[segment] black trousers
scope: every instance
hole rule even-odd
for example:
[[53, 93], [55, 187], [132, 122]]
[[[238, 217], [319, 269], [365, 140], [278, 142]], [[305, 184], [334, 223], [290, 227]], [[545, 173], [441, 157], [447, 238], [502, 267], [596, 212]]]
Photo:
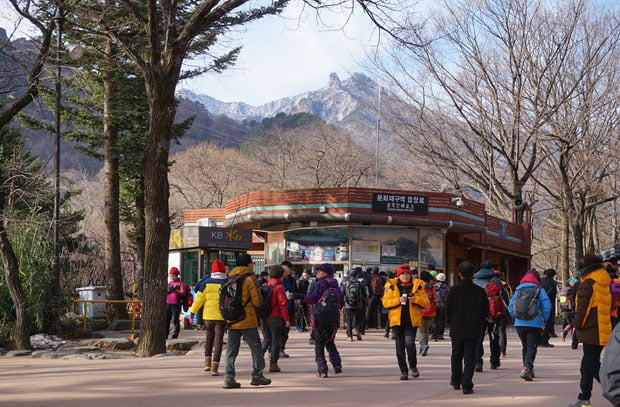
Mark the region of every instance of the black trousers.
[[392, 328], [394, 335], [395, 341], [396, 355], [399, 368], [401, 372], [409, 372], [408, 366], [412, 368], [417, 368], [417, 361], [415, 341], [417, 331], [417, 327], [409, 327], [393, 326]]
[[437, 308], [436, 314], [431, 327], [431, 337], [434, 339], [441, 337], [443, 337], [445, 328], [445, 312], [442, 308]]
[[540, 344], [542, 329], [534, 327], [518, 326], [516, 329], [522, 344], [522, 357], [523, 367], [532, 370], [534, 367], [534, 362], [536, 357], [538, 344]]
[[281, 347], [282, 335], [283, 329], [285, 325], [283, 318], [279, 317], [268, 317], [270, 318], [263, 319], [262, 328], [263, 337], [262, 348], [263, 355], [268, 349], [271, 349], [271, 355], [270, 362], [275, 364], [278, 360]]
[[498, 366], [500, 365], [500, 347], [499, 340], [500, 322], [501, 318], [492, 322], [486, 321], [485, 326], [483, 333], [479, 339], [476, 357], [478, 364], [483, 364], [484, 349], [483, 345], [485, 337], [488, 334], [490, 345], [490, 353], [491, 351], [490, 361], [491, 365]]
[[599, 359], [604, 346], [583, 343], [583, 354], [581, 362], [580, 371], [581, 376], [580, 381], [580, 393], [577, 398], [580, 400], [590, 400], [593, 386], [593, 380], [595, 379], [600, 382], [599, 373], [601, 363]]
[[179, 321], [181, 306], [180, 304], [166, 304], [166, 338], [168, 337], [170, 329], [170, 323], [172, 319], [174, 327], [173, 335], [173, 339], [177, 338], [180, 332], [180, 319]]
[[363, 321], [363, 317], [362, 315], [364, 311], [363, 309], [346, 309], [345, 307], [344, 312], [345, 325], [346, 333], [347, 337], [352, 337], [353, 328], [355, 328], [357, 332], [363, 332], [363, 327], [362, 325]]
[[452, 349], [451, 358], [451, 378], [450, 383], [454, 386], [461, 385], [463, 390], [469, 390], [473, 388], [473, 378], [476, 361], [476, 354], [479, 342], [479, 338], [469, 339], [463, 339], [451, 338]]

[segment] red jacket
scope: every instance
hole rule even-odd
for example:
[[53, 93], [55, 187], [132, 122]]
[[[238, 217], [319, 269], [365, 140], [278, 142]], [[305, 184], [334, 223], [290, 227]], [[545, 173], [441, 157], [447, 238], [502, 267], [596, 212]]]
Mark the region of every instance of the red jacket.
[[287, 300], [284, 286], [282, 283], [281, 279], [272, 279], [267, 283], [272, 286], [273, 286], [271, 300], [271, 311], [268, 317], [279, 317], [283, 318], [285, 322], [289, 322], [289, 315], [287, 307]]

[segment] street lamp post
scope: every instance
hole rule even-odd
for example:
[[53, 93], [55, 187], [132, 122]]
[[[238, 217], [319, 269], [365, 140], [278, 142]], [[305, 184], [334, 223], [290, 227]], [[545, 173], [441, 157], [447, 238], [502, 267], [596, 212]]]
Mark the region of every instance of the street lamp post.
[[54, 162], [54, 196], [53, 227], [53, 257], [52, 280], [52, 324], [55, 331], [58, 327], [60, 308], [60, 257], [59, 234], [60, 204], [60, 152], [61, 130], [61, 60], [62, 30], [65, 17], [62, 9], [59, 6], [53, 19], [55, 24], [57, 33], [56, 53], [55, 104], [55, 139]]

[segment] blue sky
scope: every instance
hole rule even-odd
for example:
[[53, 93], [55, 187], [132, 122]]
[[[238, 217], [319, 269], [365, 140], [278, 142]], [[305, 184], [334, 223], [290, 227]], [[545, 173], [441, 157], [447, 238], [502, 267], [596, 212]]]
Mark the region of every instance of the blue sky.
[[243, 46], [240, 56], [234, 68], [220, 74], [208, 74], [179, 84], [178, 89], [186, 88], [200, 94], [205, 94], [225, 102], [244, 102], [255, 106], [284, 97], [291, 96], [326, 86], [330, 72], [336, 72], [343, 81], [353, 73], [364, 72], [360, 64], [364, 59], [367, 51], [372, 51], [377, 39], [377, 33], [368, 18], [362, 15], [354, 15], [349, 21], [345, 21], [346, 13], [323, 14], [331, 30], [318, 22], [313, 14], [308, 13], [300, 16], [300, 9], [288, 8], [282, 16], [272, 16], [257, 21], [245, 32], [236, 35], [230, 44]]

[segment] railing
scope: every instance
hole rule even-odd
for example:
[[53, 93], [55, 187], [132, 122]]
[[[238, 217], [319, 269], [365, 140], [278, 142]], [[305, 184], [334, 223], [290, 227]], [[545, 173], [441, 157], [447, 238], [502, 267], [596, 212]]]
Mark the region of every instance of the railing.
[[111, 304], [120, 303], [124, 303], [128, 305], [128, 313], [131, 318], [131, 330], [127, 331], [120, 331], [123, 332], [135, 332], [135, 319], [140, 317], [141, 311], [142, 301], [138, 300], [84, 300], [79, 299], [75, 300], [72, 300], [76, 303], [83, 303], [83, 328], [87, 329], [88, 324], [87, 309], [88, 303], [113, 303]]

